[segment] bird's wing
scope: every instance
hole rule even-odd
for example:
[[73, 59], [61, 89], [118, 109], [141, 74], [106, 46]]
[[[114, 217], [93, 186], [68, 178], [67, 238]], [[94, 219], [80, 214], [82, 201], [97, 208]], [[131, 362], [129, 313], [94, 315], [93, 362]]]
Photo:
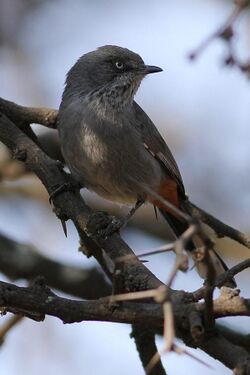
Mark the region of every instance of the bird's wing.
[[179, 169], [175, 160], [169, 148], [157, 129], [153, 123], [147, 115], [138, 104], [134, 101], [133, 108], [136, 119], [136, 127], [141, 137], [145, 147], [161, 164], [165, 170], [168, 175], [173, 178], [182, 194], [185, 195], [185, 191], [183, 181]]

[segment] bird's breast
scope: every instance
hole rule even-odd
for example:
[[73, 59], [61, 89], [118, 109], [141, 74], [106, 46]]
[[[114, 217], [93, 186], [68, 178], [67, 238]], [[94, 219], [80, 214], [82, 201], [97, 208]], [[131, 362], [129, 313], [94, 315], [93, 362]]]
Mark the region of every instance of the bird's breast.
[[97, 166], [104, 163], [108, 160], [108, 147], [107, 142], [99, 136], [98, 135], [94, 130], [88, 127], [83, 127], [81, 130], [79, 141], [80, 143], [81, 153], [84, 159], [88, 159], [87, 160], [91, 165], [95, 165]]
[[[71, 120], [73, 126], [61, 129], [61, 133], [63, 153], [69, 167], [75, 178], [84, 184], [88, 188], [109, 199], [121, 202], [132, 202], [145, 193], [144, 188], [146, 186], [155, 190], [160, 183], [162, 175], [161, 169], [158, 163], [143, 146], [143, 143], [138, 134], [124, 115], [117, 115], [113, 121], [99, 119], [95, 113], [85, 111], [82, 116], [78, 116], [74, 122]], [[70, 138], [70, 142], [65, 141]]]

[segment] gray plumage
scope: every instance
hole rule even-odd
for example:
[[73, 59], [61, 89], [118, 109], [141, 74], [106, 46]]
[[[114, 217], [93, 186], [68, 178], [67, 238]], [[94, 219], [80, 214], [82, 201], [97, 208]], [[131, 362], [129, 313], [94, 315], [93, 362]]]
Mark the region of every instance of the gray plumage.
[[[141, 57], [137, 54], [127, 49], [115, 46], [104, 46], [82, 56], [70, 70], [67, 76], [65, 89], [63, 95], [58, 117], [58, 128], [64, 157], [75, 179], [87, 188], [94, 191], [101, 196], [112, 201], [129, 204], [134, 204], [138, 199], [147, 200], [149, 191], [159, 192], [161, 184], [176, 183], [179, 202], [182, 209], [186, 210], [186, 199], [184, 185], [177, 165], [171, 152], [152, 121], [134, 100], [134, 96], [139, 87], [142, 80], [147, 74], [162, 71], [159, 67], [145, 65]], [[187, 224], [177, 218], [170, 213], [160, 209], [177, 237], [187, 228]], [[227, 267], [212, 250], [210, 254], [218, 277]], [[196, 246], [194, 240], [189, 249], [191, 250]], [[198, 267], [199, 274], [204, 277], [203, 271]]]
[[[170, 151], [153, 123], [133, 99], [141, 81], [148, 72], [140, 56], [124, 48], [113, 46], [104, 46], [81, 57], [69, 72], [67, 76], [66, 85], [59, 113], [59, 123], [58, 128], [62, 143], [62, 150], [65, 158], [74, 176], [82, 185], [108, 199], [123, 203], [133, 203], [139, 198], [146, 198], [146, 193], [143, 188], [144, 185], [156, 191], [161, 183], [162, 179], [174, 176], [184, 192], [182, 181], [178, 168]], [[167, 167], [165, 172], [159, 162], [145, 149], [145, 143], [149, 145], [153, 152], [166, 155], [170, 162], [166, 160]], [[116, 67], [116, 63], [122, 63], [124, 67], [121, 71]], [[139, 185], [135, 186], [137, 180]]]

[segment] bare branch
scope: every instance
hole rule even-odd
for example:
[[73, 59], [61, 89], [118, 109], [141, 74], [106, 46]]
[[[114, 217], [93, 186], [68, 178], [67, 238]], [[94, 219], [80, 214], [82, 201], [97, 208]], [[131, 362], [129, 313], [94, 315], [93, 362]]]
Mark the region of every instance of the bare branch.
[[[71, 191], [67, 190], [56, 196], [53, 203], [55, 208], [56, 213], [61, 219], [66, 220], [70, 218], [75, 224], [82, 242], [84, 246], [91, 249], [90, 251], [104, 268], [110, 278], [117, 258], [122, 256], [134, 254], [125, 242], [115, 233], [107, 239], [100, 238], [93, 233], [86, 235], [86, 227], [92, 213], [90, 209], [85, 203], [77, 190]], [[59, 187], [64, 186], [69, 182], [63, 171], [59, 168], [57, 163], [42, 152], [37, 145], [24, 134], [6, 117], [3, 114], [0, 118], [0, 140], [6, 144], [12, 151], [16, 157], [25, 159], [27, 166], [36, 173], [47, 189], [50, 195]], [[138, 270], [136, 279], [131, 282], [131, 288], [140, 290], [140, 284], [143, 283], [143, 289], [147, 288], [152, 289], [159, 286], [160, 282], [135, 256], [128, 262], [124, 262], [125, 270], [124, 268], [125, 275], [128, 273], [136, 266]], [[103, 258], [102, 248], [109, 258], [109, 262]], [[128, 281], [132, 279], [128, 278]]]
[[43, 125], [49, 128], [56, 128], [56, 123], [58, 111], [54, 109], [46, 108], [42, 108], [44, 107], [38, 108], [26, 107], [18, 105], [10, 101], [0, 98], [0, 112], [6, 115], [9, 119], [15, 123], [23, 125], [29, 125], [33, 123]]
[[231, 342], [236, 345], [241, 346], [250, 353], [250, 334], [248, 334], [240, 332], [233, 330], [226, 326], [219, 324], [217, 326], [219, 330], [225, 338]]
[[220, 287], [220, 286], [224, 285], [227, 280], [232, 280], [233, 277], [237, 274], [250, 267], [250, 258], [249, 258], [245, 260], [236, 265], [227, 271], [218, 278], [218, 280], [216, 280], [216, 286]]
[[[88, 223], [92, 213], [90, 209], [85, 204], [78, 191], [67, 191], [67, 189], [53, 199], [54, 206], [57, 214], [62, 220], [72, 219], [78, 231], [82, 245], [86, 249], [88, 254], [93, 254], [103, 268], [109, 278], [112, 279], [112, 275], [117, 259], [118, 258], [133, 254], [132, 250], [124, 243], [118, 234], [114, 234], [106, 240], [97, 237], [96, 233], [90, 234]], [[63, 171], [57, 166], [59, 165], [41, 151], [37, 145], [28, 138], [5, 116], [1, 114], [0, 121], [0, 138], [11, 150], [18, 159], [24, 161], [30, 170], [36, 173], [47, 189], [50, 195], [59, 187], [66, 185], [68, 181]], [[125, 290], [133, 290], [150, 289], [158, 287], [161, 283], [135, 256], [131, 261], [124, 262], [123, 271], [124, 282], [126, 279]], [[134, 270], [134, 278], [130, 277]], [[86, 226], [88, 226], [88, 235], [86, 232]], [[106, 254], [104, 258], [103, 254], [103, 249]]]
[[106, 296], [110, 294], [111, 288], [105, 280], [103, 275], [95, 268], [84, 270], [82, 268], [70, 266], [50, 259], [39, 253], [33, 246], [22, 244], [12, 240], [1, 234], [0, 235], [0, 271], [12, 280], [24, 279], [27, 280], [34, 280], [37, 276], [42, 275], [45, 279], [47, 284], [66, 293], [86, 299], [94, 299]]
[[204, 210], [198, 207], [194, 204], [190, 202], [190, 207], [192, 211], [192, 214], [196, 217], [202, 222], [203, 222], [212, 228], [216, 233], [219, 238], [224, 237], [228, 237], [236, 241], [242, 245], [250, 249], [250, 237], [245, 234], [226, 224], [222, 222]]
[[140, 324], [143, 320], [148, 324], [153, 324], [162, 325], [163, 321], [162, 312], [160, 306], [156, 304], [140, 303], [123, 303], [122, 308], [116, 307], [112, 304], [110, 304], [108, 298], [92, 301], [77, 301], [59, 297], [55, 294], [39, 279], [33, 286], [27, 287], [20, 287], [4, 282], [0, 282], [0, 306], [4, 312], [9, 312], [21, 314], [30, 318], [34, 317], [38, 320], [44, 320], [45, 315], [57, 317], [65, 323], [72, 323], [84, 321], [101, 321], [125, 323], [133, 323]]
[[[39, 281], [31, 287], [25, 288], [2, 282], [0, 282], [0, 305], [4, 311], [8, 311], [24, 315], [37, 320], [44, 320], [45, 314], [57, 317], [66, 323], [69, 323], [92, 320], [126, 323], [144, 324], [149, 325], [152, 329], [163, 326], [163, 315], [161, 306], [153, 303], [139, 303], [123, 302], [122, 306], [115, 307], [113, 304], [108, 303], [106, 298], [98, 301], [75, 301], [58, 297]], [[220, 360], [229, 367], [233, 369], [239, 366], [245, 365], [249, 361], [250, 357], [247, 351], [231, 343], [218, 333], [214, 335], [209, 336], [198, 345], [201, 349], [206, 351], [207, 353]], [[238, 300], [236, 295], [231, 297], [231, 301], [229, 297], [220, 297], [214, 306], [215, 316], [225, 316], [225, 310], [223, 310], [224, 303], [227, 299], [231, 302], [226, 302], [226, 308], [230, 313], [230, 309], [234, 312], [238, 304], [238, 313], [240, 308], [244, 309], [244, 315], [250, 315], [250, 305], [249, 301], [245, 300], [246, 304], [245, 307], [242, 300], [239, 306]], [[191, 306], [180, 305], [180, 301], [172, 300], [173, 304], [176, 324], [180, 327], [185, 324], [184, 317], [189, 314]], [[192, 305], [198, 312], [204, 310], [204, 303]], [[228, 294], [229, 288], [224, 288], [226, 294]], [[249, 374], [248, 370], [244, 374]], [[236, 300], [232, 302], [235, 297]]]
[[[213, 313], [215, 318], [219, 318], [229, 316], [250, 316], [250, 299], [245, 299], [239, 295], [239, 290], [236, 289], [232, 290], [231, 288], [223, 287], [221, 289], [221, 293], [220, 297], [214, 300], [214, 306]], [[204, 303], [200, 303], [196, 305], [197, 307], [198, 311], [202, 311], [206, 308]]]
[[[169, 289], [181, 263], [179, 256], [170, 276], [167, 286], [162, 286], [161, 282], [143, 265], [117, 233], [106, 239], [99, 237], [92, 220], [93, 212], [85, 203], [76, 188], [72, 189], [68, 185], [68, 178], [55, 161], [50, 158], [8, 118], [2, 114], [0, 118], [0, 140], [8, 146], [16, 158], [25, 162], [28, 168], [37, 174], [51, 196], [56, 189], [64, 187], [61, 192], [53, 198], [54, 209], [58, 217], [63, 220], [71, 219], [77, 228], [85, 253], [94, 255], [111, 281], [118, 262], [122, 271], [122, 282], [121, 291], [138, 298], [138, 292], [160, 298], [165, 305], [165, 322], [170, 317], [167, 337], [168, 347], [177, 351], [183, 352], [173, 344], [174, 333], [172, 329], [176, 329], [177, 335], [183, 339], [188, 345], [199, 347], [220, 360], [227, 366], [238, 371], [244, 370], [243, 374], [248, 374], [249, 352], [233, 344], [215, 331], [208, 331], [209, 325], [202, 327], [207, 307], [205, 303], [194, 303], [194, 298], [191, 293]], [[163, 319], [162, 306], [151, 302], [146, 303], [136, 302], [123, 302], [116, 307], [106, 299], [82, 302], [70, 300], [58, 297], [40, 282], [29, 288], [19, 288], [13, 285], [5, 283], [0, 283], [0, 304], [3, 310], [24, 315], [36, 320], [43, 320], [46, 314], [57, 317], [67, 323], [78, 322], [85, 320], [96, 320], [148, 325], [156, 331], [163, 328]], [[219, 317], [241, 315], [250, 316], [250, 302], [229, 289], [222, 288], [223, 294], [214, 303], [214, 308], [208, 309], [212, 319]], [[204, 263], [208, 270], [207, 274], [212, 284], [213, 277], [209, 272], [209, 265], [206, 259], [206, 241], [201, 230], [194, 234], [199, 237], [205, 249]], [[181, 248], [176, 248], [178, 256], [183, 254], [183, 243], [177, 242]], [[192, 224], [187, 216], [190, 225], [188, 231], [192, 233]], [[25, 124], [25, 120], [19, 121], [15, 124]], [[154, 346], [154, 342], [150, 340], [151, 350]], [[172, 317], [175, 322], [174, 327], [171, 321]], [[212, 293], [209, 297], [212, 302]], [[199, 329], [201, 334], [196, 334]], [[11, 106], [10, 102], [6, 103]]]
[[201, 349], [206, 351], [209, 355], [223, 363], [227, 362], [229, 368], [233, 369], [235, 375], [238, 368], [244, 368], [244, 372], [240, 373], [243, 375], [250, 375], [250, 369], [249, 365], [250, 357], [247, 351], [240, 347], [231, 343], [224, 337], [218, 333], [217, 334], [207, 338], [200, 346]]
[[155, 333], [147, 326], [133, 324], [132, 327], [131, 337], [133, 337], [135, 341], [137, 350], [139, 354], [144, 369], [151, 375], [166, 375], [165, 371], [160, 360], [159, 360], [155, 366], [153, 366], [148, 372], [148, 364], [153, 356], [157, 353], [157, 348], [155, 342]]

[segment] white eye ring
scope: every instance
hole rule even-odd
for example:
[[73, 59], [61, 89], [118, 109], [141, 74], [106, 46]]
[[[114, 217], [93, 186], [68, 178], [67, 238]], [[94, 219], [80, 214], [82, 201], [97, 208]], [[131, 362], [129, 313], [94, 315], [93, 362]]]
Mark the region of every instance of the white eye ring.
[[118, 61], [115, 63], [115, 64], [118, 69], [123, 69], [124, 65], [122, 62]]

